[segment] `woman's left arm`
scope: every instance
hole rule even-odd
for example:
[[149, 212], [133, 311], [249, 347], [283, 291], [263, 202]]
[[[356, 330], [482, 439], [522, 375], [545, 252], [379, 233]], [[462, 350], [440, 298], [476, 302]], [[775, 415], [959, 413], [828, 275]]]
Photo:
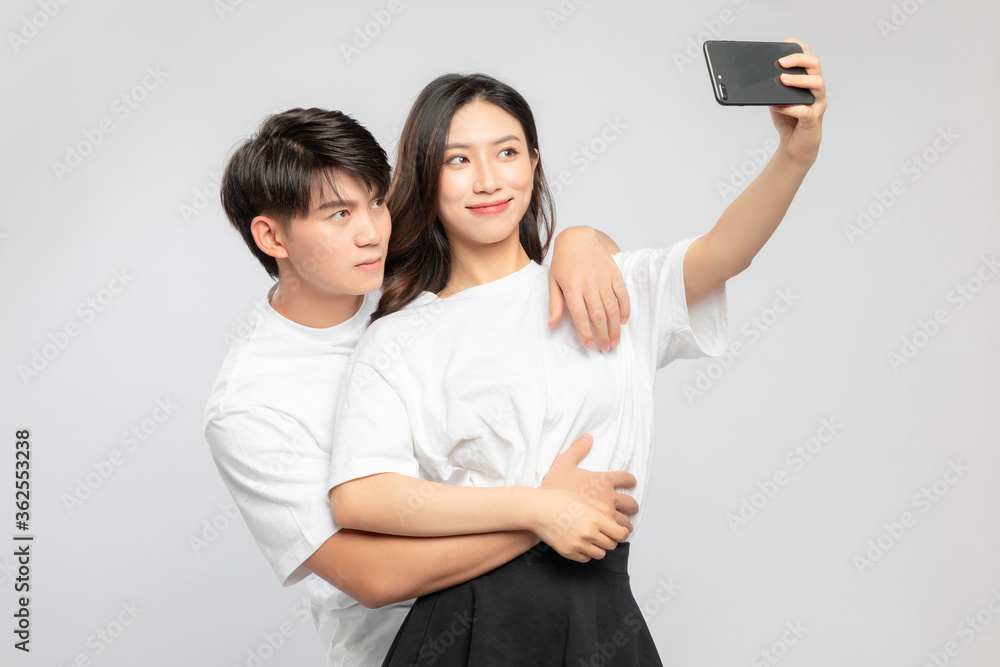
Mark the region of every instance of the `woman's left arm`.
[[711, 231], [692, 242], [684, 257], [683, 268], [687, 304], [691, 305], [704, 298], [731, 278], [746, 269], [780, 223], [806, 174], [817, 158], [822, 132], [822, 119], [827, 106], [826, 91], [819, 60], [811, 54], [808, 45], [790, 38], [802, 47], [803, 53], [790, 55], [778, 60], [783, 67], [804, 67], [807, 73], [803, 75], [782, 74], [782, 82], [786, 85], [810, 89], [815, 98], [813, 105], [770, 107], [770, 113], [780, 139], [778, 149], [759, 175], [725, 211]]
[[629, 302], [627, 290], [621, 272], [611, 256], [619, 251], [618, 247], [606, 234], [588, 227], [572, 227], [561, 232], [555, 239], [549, 277], [550, 307], [549, 327], [554, 326], [562, 316], [564, 308], [568, 309], [584, 346], [591, 350], [596, 345], [602, 352], [618, 346], [620, 338], [620, 327], [627, 321], [629, 314]]

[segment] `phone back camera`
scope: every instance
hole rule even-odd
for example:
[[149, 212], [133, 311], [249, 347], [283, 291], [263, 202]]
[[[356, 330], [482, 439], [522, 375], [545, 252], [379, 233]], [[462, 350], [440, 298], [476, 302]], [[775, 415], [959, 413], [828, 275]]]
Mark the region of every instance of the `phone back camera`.
[[728, 100], [728, 96], [725, 84], [720, 82], [718, 85], [720, 94], [722, 100]]

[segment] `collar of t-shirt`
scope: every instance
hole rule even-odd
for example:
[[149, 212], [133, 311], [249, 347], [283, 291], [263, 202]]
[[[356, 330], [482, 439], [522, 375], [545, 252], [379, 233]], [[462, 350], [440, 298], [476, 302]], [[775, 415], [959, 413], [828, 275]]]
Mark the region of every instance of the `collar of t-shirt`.
[[481, 297], [520, 289], [532, 283], [546, 268], [531, 259], [527, 264], [519, 270], [493, 281], [467, 288], [455, 294], [442, 298], [431, 292], [426, 291], [421, 293], [413, 303], [420, 305], [438, 302], [449, 302]]
[[356, 341], [368, 326], [370, 317], [380, 299], [380, 290], [366, 294], [359, 309], [351, 318], [331, 327], [323, 328], [308, 327], [288, 319], [276, 311], [270, 304], [270, 298], [273, 292], [273, 287], [261, 305], [262, 319], [268, 327], [282, 335], [290, 336], [318, 345], [336, 345], [346, 341]]

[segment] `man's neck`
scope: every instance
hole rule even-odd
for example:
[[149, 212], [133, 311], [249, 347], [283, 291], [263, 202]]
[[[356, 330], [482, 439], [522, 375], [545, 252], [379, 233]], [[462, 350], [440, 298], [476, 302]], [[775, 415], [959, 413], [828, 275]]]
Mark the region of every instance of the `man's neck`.
[[338, 294], [334, 295], [314, 293], [301, 283], [290, 288], [280, 280], [270, 298], [270, 304], [275, 311], [287, 319], [306, 327], [320, 329], [330, 328], [346, 321], [356, 314], [364, 301], [364, 295]]

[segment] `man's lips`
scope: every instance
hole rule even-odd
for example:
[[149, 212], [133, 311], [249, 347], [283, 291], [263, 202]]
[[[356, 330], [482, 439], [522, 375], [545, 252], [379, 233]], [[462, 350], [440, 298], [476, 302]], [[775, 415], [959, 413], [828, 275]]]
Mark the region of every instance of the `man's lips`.
[[504, 199], [468, 206], [466, 208], [473, 213], [489, 215], [499, 213], [507, 209], [511, 200], [512, 199]]

